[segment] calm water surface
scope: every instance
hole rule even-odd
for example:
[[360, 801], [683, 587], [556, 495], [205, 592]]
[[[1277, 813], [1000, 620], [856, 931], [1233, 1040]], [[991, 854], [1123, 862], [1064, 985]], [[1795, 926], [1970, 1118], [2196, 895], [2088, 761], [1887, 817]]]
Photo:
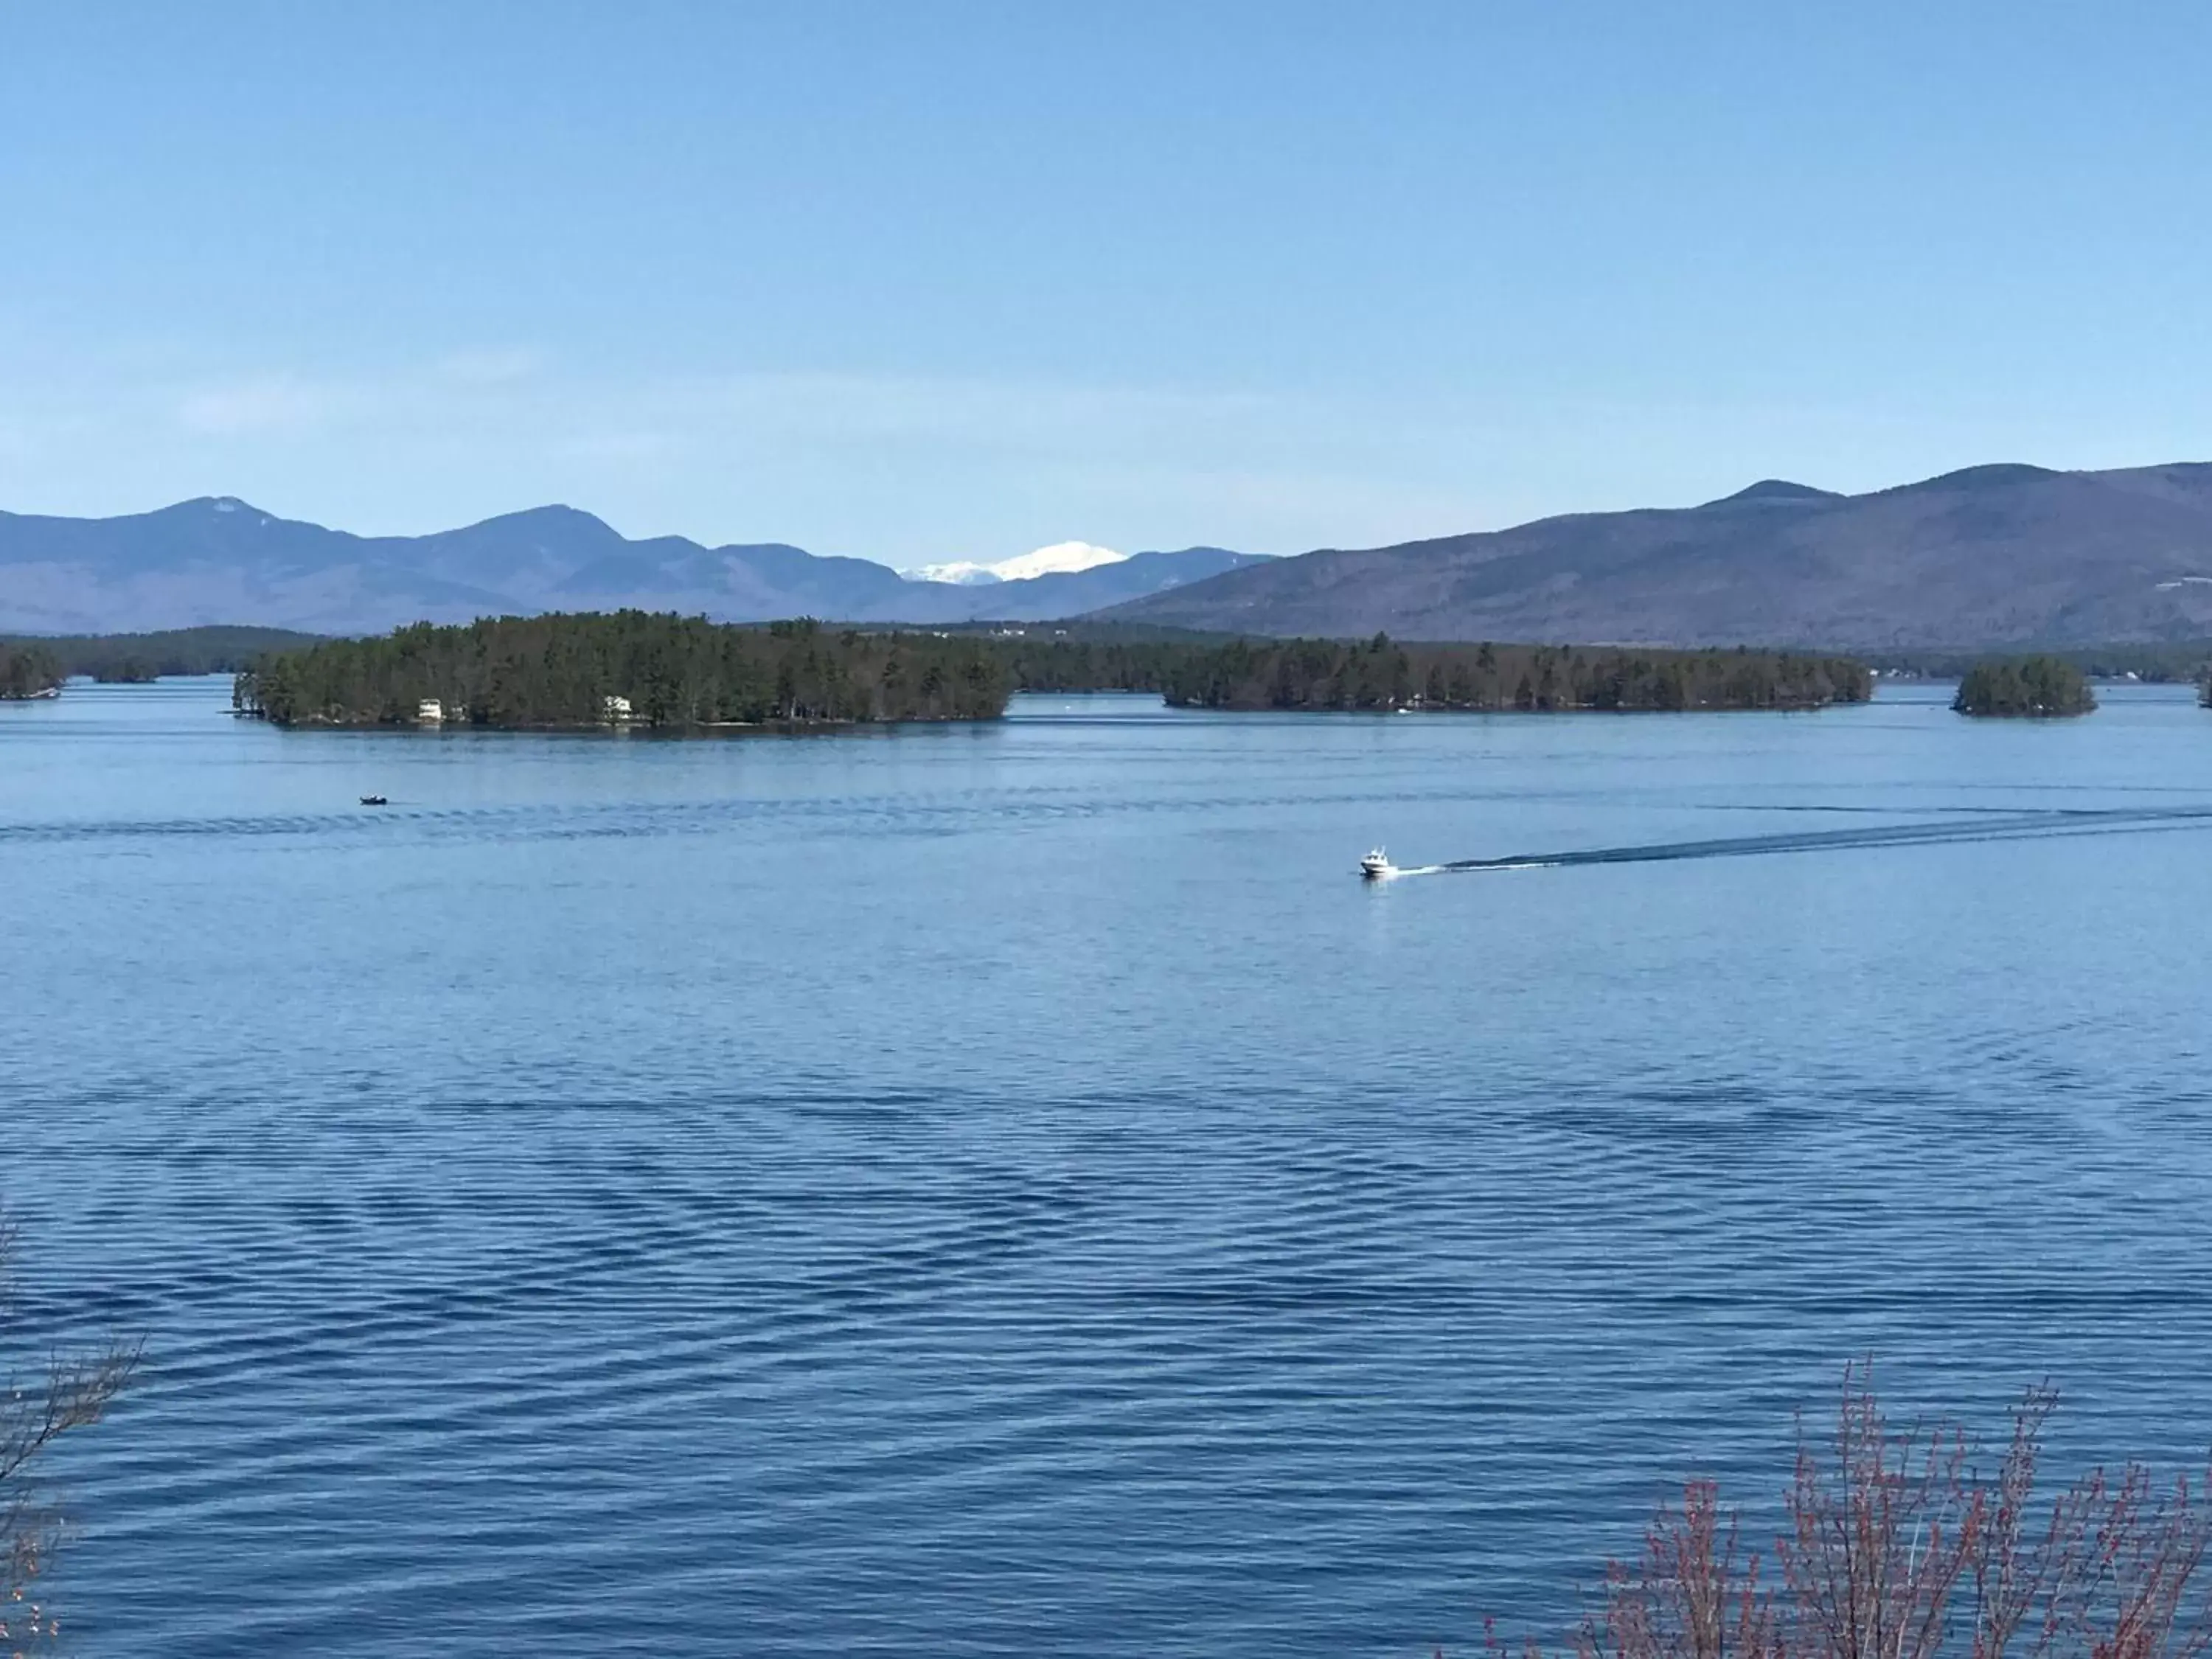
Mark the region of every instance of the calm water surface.
[[2075, 820], [2072, 834], [1411, 878], [1364, 889], [1351, 866], [1377, 839], [1401, 862], [1998, 818], [2020, 810], [2212, 808], [2212, 719], [2178, 690], [2116, 690], [2094, 719], [2045, 727], [1960, 721], [1931, 687], [1815, 716], [1286, 718], [1179, 715], [1133, 698], [1030, 699], [992, 728], [750, 742], [281, 732], [228, 719], [221, 684], [92, 689], [0, 716], [0, 1074], [30, 1329], [145, 1334], [152, 1362], [127, 1407], [64, 1461], [85, 1522], [62, 1586], [87, 1656], [140, 1655], [1409, 1656], [1472, 1644], [1485, 1613], [1552, 1630], [1674, 1477], [1708, 1470], [1759, 1494], [1849, 1356], [1879, 1354], [1895, 1396], [1991, 1419], [2020, 1383], [2049, 1373], [2069, 1394], [2058, 1455], [2185, 1456], [2212, 1438], [2212, 1091], [2206, 1067], [2212, 825]]

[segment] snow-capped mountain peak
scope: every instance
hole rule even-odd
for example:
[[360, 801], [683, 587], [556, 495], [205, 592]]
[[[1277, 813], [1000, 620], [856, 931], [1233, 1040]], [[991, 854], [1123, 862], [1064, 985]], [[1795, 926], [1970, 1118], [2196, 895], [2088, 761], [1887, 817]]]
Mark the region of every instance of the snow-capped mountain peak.
[[1068, 541], [1034, 550], [1030, 553], [993, 562], [959, 561], [929, 565], [900, 573], [910, 580], [967, 585], [1024, 580], [1048, 574], [1076, 573], [1120, 562], [1129, 556], [1116, 550], [1079, 541]]

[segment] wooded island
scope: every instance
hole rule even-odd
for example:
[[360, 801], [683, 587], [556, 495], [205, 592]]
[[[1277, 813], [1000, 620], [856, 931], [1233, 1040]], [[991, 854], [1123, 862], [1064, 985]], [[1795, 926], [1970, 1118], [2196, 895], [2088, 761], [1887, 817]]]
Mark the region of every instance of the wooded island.
[[2081, 670], [2069, 661], [2051, 655], [2035, 655], [2015, 659], [1990, 659], [1975, 665], [1962, 679], [1953, 705], [1955, 711], [1972, 716], [2040, 718], [2077, 716], [2095, 710], [2097, 701]]
[[50, 649], [37, 644], [0, 642], [0, 701], [21, 701], [52, 695], [65, 678], [60, 662]]
[[280, 629], [247, 626], [214, 625], [147, 633], [0, 638], [0, 648], [33, 648], [50, 654], [58, 665], [60, 678], [83, 675], [102, 683], [143, 684], [164, 677], [240, 672], [264, 653], [317, 645], [322, 636]]
[[1436, 710], [1549, 712], [1812, 708], [1869, 697], [1872, 676], [1853, 659], [1748, 649], [1694, 651], [1480, 644], [1401, 644], [1379, 635], [1366, 641], [1045, 639], [930, 632], [834, 630], [806, 619], [757, 627], [627, 611], [483, 620], [465, 627], [412, 626], [371, 641], [331, 641], [267, 654], [236, 679], [234, 706], [280, 725], [378, 726], [424, 723], [550, 728], [635, 724], [650, 727], [811, 726], [895, 721], [996, 719], [1011, 691], [1155, 690], [1176, 707], [1326, 711]]
[[1316, 640], [1241, 641], [1170, 658], [1159, 687], [1171, 705], [1238, 709], [1413, 709], [1529, 712], [1805, 709], [1869, 699], [1873, 679], [1867, 667], [1849, 659], [1748, 649], [1692, 651], [1488, 644], [1400, 644], [1380, 634], [1363, 643]]
[[989, 720], [1001, 715], [1012, 684], [1002, 657], [978, 639], [829, 630], [807, 619], [752, 629], [663, 614], [627, 611], [486, 619], [465, 626], [413, 625], [378, 639], [335, 641], [264, 656], [235, 680], [234, 707], [279, 725], [374, 726], [436, 721], [481, 726], [555, 728], [632, 724], [655, 728], [838, 726], [875, 721]]

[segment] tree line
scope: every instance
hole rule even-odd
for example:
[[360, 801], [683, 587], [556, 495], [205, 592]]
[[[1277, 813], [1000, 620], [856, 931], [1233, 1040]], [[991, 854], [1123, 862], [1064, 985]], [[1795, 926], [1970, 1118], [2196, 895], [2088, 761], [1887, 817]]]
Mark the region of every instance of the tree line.
[[1213, 648], [1220, 641], [1162, 639], [994, 637], [990, 643], [1006, 659], [1018, 690], [1040, 693], [1115, 691], [1164, 693], [1174, 670], [1200, 651]]
[[[2130, 675], [2145, 683], [2172, 684], [2203, 683], [2212, 672], [2212, 642], [2200, 640], [2051, 647], [2029, 653], [2066, 660], [2092, 679], [2120, 679]], [[1960, 679], [1988, 655], [1969, 650], [1906, 650], [1869, 653], [1866, 659], [1874, 669], [1936, 679]]]
[[1869, 699], [1873, 679], [1867, 667], [1850, 659], [1750, 649], [1692, 650], [1494, 644], [1400, 643], [1381, 633], [1364, 642], [1305, 639], [1163, 647], [1158, 688], [1170, 705], [1233, 709], [1377, 710], [1396, 708], [1522, 712], [1804, 709]]
[[58, 688], [66, 675], [57, 653], [43, 643], [0, 641], [0, 700], [21, 700], [44, 696]]
[[412, 724], [424, 702], [436, 701], [445, 720], [486, 726], [583, 727], [617, 719], [653, 727], [983, 720], [1001, 715], [1013, 684], [1004, 659], [980, 640], [916, 633], [833, 632], [806, 618], [757, 628], [710, 623], [702, 618], [629, 611], [489, 618], [463, 626], [412, 625], [379, 638], [334, 641], [263, 656], [235, 680], [234, 706], [282, 726]]
[[281, 629], [228, 625], [217, 625], [145, 633], [17, 638], [0, 642], [0, 646], [33, 647], [51, 653], [59, 665], [61, 677], [84, 675], [105, 683], [146, 683], [162, 677], [238, 673], [264, 653], [316, 643], [320, 636]]
[[1803, 709], [1869, 697], [1871, 675], [1851, 659], [1747, 649], [1692, 651], [1492, 644], [1401, 644], [1382, 634], [1367, 641], [1068, 639], [826, 629], [809, 619], [753, 628], [629, 611], [613, 614], [488, 619], [464, 627], [413, 626], [374, 640], [328, 641], [264, 656], [237, 679], [235, 706], [281, 724], [410, 724], [425, 701], [438, 701], [446, 720], [490, 726], [587, 726], [619, 715], [653, 726], [995, 718], [1011, 691], [1157, 691], [1172, 706], [1236, 709], [1381, 710], [1398, 708], [1486, 711]]

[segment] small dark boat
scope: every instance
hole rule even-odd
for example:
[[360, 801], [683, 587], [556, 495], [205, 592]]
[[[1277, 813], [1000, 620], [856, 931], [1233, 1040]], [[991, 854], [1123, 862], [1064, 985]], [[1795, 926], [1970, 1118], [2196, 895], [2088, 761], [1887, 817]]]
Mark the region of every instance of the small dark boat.
[[382, 794], [365, 794], [360, 797], [360, 804], [365, 806], [383, 806], [388, 805], [388, 798]]

